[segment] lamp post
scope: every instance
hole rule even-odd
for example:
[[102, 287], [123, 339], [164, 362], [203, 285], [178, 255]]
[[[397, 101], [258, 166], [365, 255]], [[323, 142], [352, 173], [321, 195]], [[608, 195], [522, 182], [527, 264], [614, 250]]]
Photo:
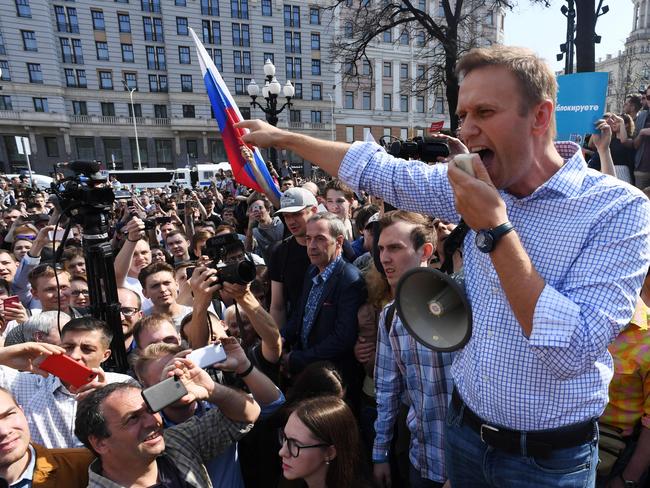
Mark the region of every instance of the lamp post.
[[335, 130], [334, 109], [334, 101], [332, 95], [332, 94], [329, 93], [327, 94], [330, 100], [331, 110], [331, 138], [333, 142], [335, 139]]
[[[294, 87], [288, 79], [283, 88], [275, 76], [276, 68], [268, 58], [264, 65], [265, 83], [261, 90], [253, 79], [247, 87], [247, 91], [252, 100], [250, 106], [256, 106], [262, 110], [268, 123], [277, 127], [278, 119], [278, 115], [287, 107], [291, 107], [291, 99], [295, 93]], [[277, 152], [275, 148], [270, 148], [270, 154], [271, 162], [276, 171], [280, 174], [277, 158]], [[281, 91], [287, 100], [278, 110], [277, 106], [278, 102], [278, 97]], [[256, 99], [261, 94], [265, 101], [264, 105], [260, 104]]]
[[567, 27], [566, 42], [560, 45], [561, 52], [555, 57], [560, 62], [564, 56], [565, 58], [565, 74], [573, 74], [575, 38], [575, 23], [576, 13], [574, 0], [566, 0], [568, 4], [568, 8], [565, 4], [561, 8], [561, 12], [567, 19]]
[[136, 149], [137, 155], [138, 171], [142, 170], [140, 151], [136, 120], [136, 116], [134, 107], [133, 92], [138, 88], [130, 88], [126, 82], [123, 79], [122, 82], [126, 90], [129, 91], [133, 122], [134, 129], [135, 135]]

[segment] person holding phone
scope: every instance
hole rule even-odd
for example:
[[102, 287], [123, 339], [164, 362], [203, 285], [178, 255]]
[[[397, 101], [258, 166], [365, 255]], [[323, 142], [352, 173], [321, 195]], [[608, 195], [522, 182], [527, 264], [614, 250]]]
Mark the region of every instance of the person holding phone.
[[[117, 373], [105, 372], [99, 366], [112, 354], [109, 348], [112, 337], [112, 331], [105, 322], [91, 317], [84, 317], [71, 320], [62, 328], [60, 346], [29, 342], [0, 348], [0, 386], [9, 389], [14, 395], [26, 414], [33, 440], [49, 448], [81, 447], [81, 443], [74, 434], [74, 422], [78, 399], [86, 395], [92, 390], [114, 382], [133, 381], [129, 376]], [[42, 370], [38, 367], [47, 356], [65, 354], [68, 358], [67, 365], [60, 369], [75, 375], [73, 364], [77, 363], [80, 370], [89, 371], [96, 377], [80, 388], [76, 388], [64, 380]]]

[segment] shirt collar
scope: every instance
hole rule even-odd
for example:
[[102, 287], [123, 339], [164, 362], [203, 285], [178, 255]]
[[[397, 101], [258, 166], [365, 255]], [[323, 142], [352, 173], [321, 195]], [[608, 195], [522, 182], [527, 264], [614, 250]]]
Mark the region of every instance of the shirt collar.
[[[315, 275], [312, 279], [314, 285], [318, 285], [320, 283], [325, 283], [333, 273], [336, 266], [342, 258], [342, 256], [340, 253], [322, 272]], [[317, 267], [315, 271], [317, 272]]]
[[28, 480], [33, 481], [33, 477], [36, 461], [36, 453], [34, 449], [31, 444], [28, 444], [29, 450], [30, 460], [26, 468], [18, 479], [13, 483], [9, 486], [16, 486], [20, 484], [24, 480]]
[[[566, 197], [571, 197], [580, 194], [586, 174], [587, 165], [583, 157], [580, 146], [575, 143], [568, 141], [555, 142], [555, 148], [564, 160], [563, 166], [549, 179], [540, 186], [530, 195], [518, 200], [524, 201], [542, 197], [548, 198], [550, 194], [556, 194]], [[505, 200], [517, 200], [517, 198], [504, 191], [502, 191]]]

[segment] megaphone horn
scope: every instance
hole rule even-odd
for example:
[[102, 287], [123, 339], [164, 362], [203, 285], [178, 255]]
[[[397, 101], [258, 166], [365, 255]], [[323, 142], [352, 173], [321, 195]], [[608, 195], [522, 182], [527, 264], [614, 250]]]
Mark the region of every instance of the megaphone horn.
[[472, 327], [472, 315], [464, 289], [464, 277], [462, 272], [452, 275], [445, 274], [435, 269], [420, 267], [407, 271], [399, 281], [396, 293], [396, 310], [406, 329], [418, 342], [433, 350], [443, 352], [454, 351], [463, 347], [471, 337]]

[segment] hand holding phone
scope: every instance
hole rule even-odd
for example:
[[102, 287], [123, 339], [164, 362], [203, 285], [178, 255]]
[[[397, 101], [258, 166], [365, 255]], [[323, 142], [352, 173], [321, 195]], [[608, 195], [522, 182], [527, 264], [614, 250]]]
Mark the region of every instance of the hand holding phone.
[[91, 369], [63, 354], [50, 355], [40, 363], [39, 368], [61, 379], [62, 382], [69, 384], [76, 388], [78, 388], [92, 381], [97, 377], [97, 373], [93, 372]]
[[211, 344], [192, 351], [186, 358], [190, 360], [200, 367], [202, 369], [213, 365], [217, 363], [225, 361], [227, 357], [223, 347], [221, 344]]
[[51, 242], [60, 241], [63, 239], [65, 233], [65, 229], [58, 229], [55, 235], [54, 231], [49, 231], [48, 233], [48, 237]]
[[160, 411], [184, 397], [188, 393], [183, 383], [175, 375], [142, 391], [142, 396], [150, 411], [155, 413]]

